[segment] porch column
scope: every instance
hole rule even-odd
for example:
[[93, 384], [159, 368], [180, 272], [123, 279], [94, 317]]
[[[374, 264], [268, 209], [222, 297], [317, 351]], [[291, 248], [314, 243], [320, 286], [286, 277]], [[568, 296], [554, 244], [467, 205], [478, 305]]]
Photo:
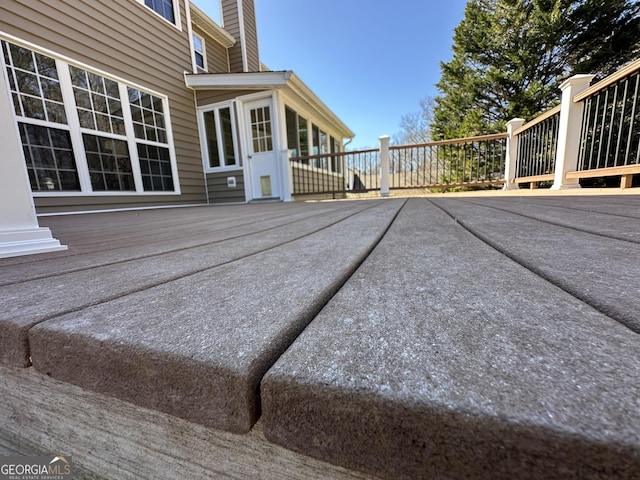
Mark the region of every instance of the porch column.
[[506, 148], [505, 171], [504, 173], [505, 183], [502, 190], [509, 190], [518, 189], [519, 187], [514, 181], [516, 176], [516, 172], [518, 151], [518, 137], [513, 133], [521, 128], [525, 120], [521, 118], [514, 118], [507, 123], [507, 135], [508, 133]]
[[557, 147], [554, 183], [550, 190], [580, 188], [579, 179], [566, 179], [566, 172], [577, 170], [579, 153], [579, 148], [584, 102], [573, 103], [573, 97], [589, 87], [594, 75], [575, 75], [564, 82], [560, 87], [562, 94]]
[[12, 113], [13, 109], [4, 74], [0, 73], [0, 143], [1, 147], [0, 156], [0, 258], [62, 250], [66, 250], [67, 246], [62, 246], [59, 241], [53, 238], [49, 229], [39, 227], [31, 192], [28, 176], [22, 154], [22, 147], [19, 140], [19, 134]]
[[289, 150], [287, 149], [281, 151], [280, 157], [282, 176], [281, 174], [282, 182], [282, 198], [284, 202], [289, 202], [293, 201], [292, 195], [293, 189], [293, 172], [289, 158]]
[[384, 135], [379, 137], [380, 145], [380, 166], [381, 170], [380, 191], [380, 195], [383, 197], [388, 197], [390, 194], [390, 183], [389, 179], [390, 159], [389, 147], [390, 139], [389, 135]]

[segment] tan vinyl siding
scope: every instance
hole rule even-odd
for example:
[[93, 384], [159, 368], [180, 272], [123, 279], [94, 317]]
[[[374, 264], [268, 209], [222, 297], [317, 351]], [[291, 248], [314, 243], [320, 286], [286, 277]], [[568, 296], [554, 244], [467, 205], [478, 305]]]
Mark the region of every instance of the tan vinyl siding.
[[[206, 174], [209, 199], [209, 203], [239, 203], [246, 202], [244, 186], [244, 175], [241, 169], [236, 171], [230, 171], [211, 173]], [[236, 181], [236, 188], [230, 188], [227, 183], [228, 177], [235, 177]]]
[[191, 70], [191, 58], [184, 0], [179, 1], [181, 31], [135, 0], [58, 0], [54, 2], [27, 0], [4, 0], [0, 9], [0, 31], [68, 58], [71, 63], [77, 62], [86, 67], [96, 69], [129, 83], [167, 96], [182, 195], [141, 195], [60, 197], [34, 198], [39, 212], [44, 213], [65, 207], [82, 210], [83, 205], [107, 209], [128, 206], [143, 206], [204, 203], [206, 198], [193, 92], [185, 87], [183, 72]]
[[260, 64], [258, 48], [257, 28], [255, 11], [254, 0], [243, 0], [243, 9], [245, 33], [245, 39], [247, 55], [248, 71], [251, 72], [256, 72], [260, 71]]
[[243, 72], [242, 48], [241, 44], [239, 12], [237, 6], [237, 0], [222, 0], [222, 11], [223, 25], [224, 29], [236, 39], [236, 44], [229, 49], [230, 72], [235, 73]]
[[194, 33], [205, 39], [205, 47], [208, 73], [229, 73], [229, 58], [227, 49], [210, 36], [200, 29], [194, 26], [193, 29]]
[[231, 91], [209, 90], [211, 91], [202, 90], [196, 92], [196, 99], [198, 107], [210, 105], [234, 99], [240, 96], [256, 93], [256, 91], [241, 91], [235, 90]]

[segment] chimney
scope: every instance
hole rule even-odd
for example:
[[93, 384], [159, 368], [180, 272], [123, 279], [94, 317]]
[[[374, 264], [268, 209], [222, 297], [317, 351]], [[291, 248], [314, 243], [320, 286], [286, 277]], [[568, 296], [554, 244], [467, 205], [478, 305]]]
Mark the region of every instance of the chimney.
[[256, 72], [260, 71], [260, 63], [258, 49], [257, 27], [256, 20], [254, 0], [221, 0], [222, 20], [224, 29], [236, 39], [236, 44], [229, 49], [230, 70], [232, 73], [251, 72]]

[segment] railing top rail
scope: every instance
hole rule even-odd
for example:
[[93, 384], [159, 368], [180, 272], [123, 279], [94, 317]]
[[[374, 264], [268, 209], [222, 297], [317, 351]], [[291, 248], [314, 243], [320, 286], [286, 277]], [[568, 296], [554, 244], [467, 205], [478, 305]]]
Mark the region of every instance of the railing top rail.
[[291, 157], [289, 161], [302, 161], [315, 159], [339, 157], [351, 155], [355, 154], [368, 153], [378, 152], [380, 150], [375, 148], [373, 149], [358, 150], [352, 151], [342, 152], [328, 153], [308, 156], [296, 157]]
[[525, 124], [514, 132], [514, 135], [518, 135], [540, 123], [541, 123], [557, 114], [559, 114], [561, 109], [561, 104], [555, 107], [540, 115], [531, 121]]
[[473, 142], [494, 140], [507, 138], [507, 133], [497, 133], [499, 134], [494, 134], [472, 137], [468, 137], [448, 140], [444, 140], [424, 143], [418, 144], [402, 145], [390, 146], [390, 150], [395, 150], [411, 148], [415, 148], [437, 146], [447, 145], [459, 143], [469, 143]]
[[574, 97], [573, 101], [576, 103], [580, 102], [598, 93], [613, 84], [631, 75], [640, 70], [640, 59], [637, 59], [616, 72], [586, 89]]

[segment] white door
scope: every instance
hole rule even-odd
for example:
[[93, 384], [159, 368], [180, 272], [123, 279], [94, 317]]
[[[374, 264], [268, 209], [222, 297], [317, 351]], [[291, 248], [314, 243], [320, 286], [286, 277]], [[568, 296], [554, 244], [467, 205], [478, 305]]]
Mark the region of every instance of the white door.
[[245, 121], [247, 129], [247, 147], [250, 182], [253, 199], [281, 198], [282, 194], [279, 161], [274, 142], [274, 134], [275, 124], [273, 120], [272, 104], [271, 99], [264, 99], [245, 104]]

